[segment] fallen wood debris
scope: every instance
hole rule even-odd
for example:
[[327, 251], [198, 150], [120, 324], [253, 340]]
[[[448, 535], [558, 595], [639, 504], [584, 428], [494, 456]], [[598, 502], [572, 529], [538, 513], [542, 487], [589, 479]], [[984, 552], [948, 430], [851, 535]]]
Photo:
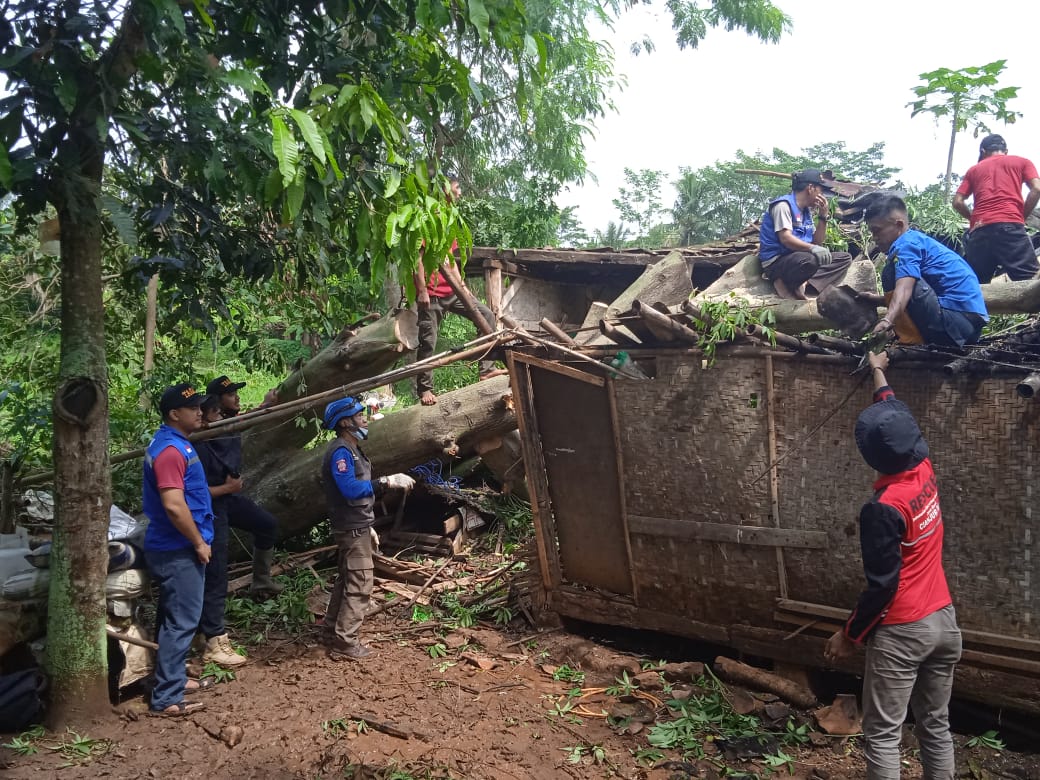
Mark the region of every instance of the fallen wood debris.
[[817, 706], [819, 702], [812, 691], [767, 671], [749, 666], [733, 659], [718, 656], [712, 666], [713, 670], [722, 679], [748, 686], [755, 690], [768, 691], [803, 709], [809, 709]]

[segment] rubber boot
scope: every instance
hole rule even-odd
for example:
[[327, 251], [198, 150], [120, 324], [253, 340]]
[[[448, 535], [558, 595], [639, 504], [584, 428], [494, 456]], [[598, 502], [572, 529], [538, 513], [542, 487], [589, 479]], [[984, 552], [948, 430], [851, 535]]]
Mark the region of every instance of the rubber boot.
[[252, 582], [250, 588], [250, 593], [255, 596], [261, 596], [265, 598], [270, 598], [278, 595], [284, 590], [284, 586], [274, 580], [271, 574], [271, 568], [273, 560], [273, 549], [262, 550], [254, 549]]

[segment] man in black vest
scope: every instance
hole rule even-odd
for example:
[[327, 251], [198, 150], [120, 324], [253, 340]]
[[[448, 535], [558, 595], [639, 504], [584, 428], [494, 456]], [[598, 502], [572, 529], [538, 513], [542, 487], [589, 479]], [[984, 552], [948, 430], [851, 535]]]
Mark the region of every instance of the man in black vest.
[[330, 443], [323, 461], [321, 479], [326, 498], [333, 536], [338, 546], [338, 575], [324, 620], [325, 639], [329, 645], [329, 657], [333, 660], [357, 660], [370, 655], [371, 650], [360, 642], [359, 634], [373, 586], [373, 548], [378, 542], [373, 526], [375, 500], [391, 487], [409, 491], [414, 487], [414, 479], [402, 473], [371, 479], [371, 464], [358, 445], [369, 436], [362, 403], [349, 396], [327, 405], [322, 426], [337, 433], [337, 438]]

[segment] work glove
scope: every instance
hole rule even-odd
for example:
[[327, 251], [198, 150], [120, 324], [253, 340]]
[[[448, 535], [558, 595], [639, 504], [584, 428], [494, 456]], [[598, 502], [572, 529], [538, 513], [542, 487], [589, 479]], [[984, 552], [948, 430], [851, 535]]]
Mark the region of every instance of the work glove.
[[821, 265], [825, 265], [831, 263], [832, 259], [832, 253], [827, 247], [819, 245], [813, 245], [811, 251], [814, 257], [819, 261]]
[[396, 473], [386, 477], [386, 483], [388, 488], [398, 488], [407, 492], [412, 490], [415, 484], [415, 480], [406, 474], [402, 473]]
[[378, 534], [373, 527], [369, 528], [370, 533], [371, 543], [374, 550], [378, 551], [380, 546], [380, 539]]

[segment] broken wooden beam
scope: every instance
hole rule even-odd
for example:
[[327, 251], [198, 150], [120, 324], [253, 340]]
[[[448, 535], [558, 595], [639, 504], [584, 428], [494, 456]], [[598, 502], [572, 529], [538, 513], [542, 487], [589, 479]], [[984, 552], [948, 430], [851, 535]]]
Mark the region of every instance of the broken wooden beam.
[[649, 330], [662, 341], [677, 341], [692, 346], [697, 345], [700, 341], [700, 335], [695, 331], [656, 309], [636, 299], [632, 301], [632, 309], [646, 324]]

